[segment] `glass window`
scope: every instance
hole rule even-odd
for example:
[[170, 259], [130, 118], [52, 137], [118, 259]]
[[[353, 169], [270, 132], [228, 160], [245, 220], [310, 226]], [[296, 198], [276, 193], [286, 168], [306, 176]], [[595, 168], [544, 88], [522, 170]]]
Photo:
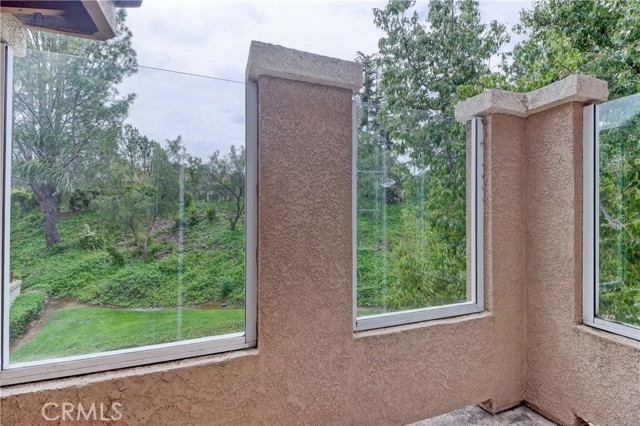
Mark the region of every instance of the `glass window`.
[[[585, 322], [631, 337], [640, 338], [640, 94], [585, 108], [585, 207], [585, 240], [588, 244], [585, 249]], [[595, 113], [595, 119], [590, 118]]]
[[482, 238], [477, 238], [482, 216], [479, 179], [482, 167], [481, 149], [482, 125], [481, 120], [473, 120], [471, 146], [467, 147], [464, 125], [446, 123], [422, 111], [408, 110], [389, 110], [378, 105], [360, 104], [357, 108], [355, 128], [355, 197], [354, 205], [355, 229], [355, 286], [356, 296], [354, 322], [355, 329], [360, 330], [482, 311], [482, 281], [478, 280], [476, 255], [481, 250]]
[[157, 361], [251, 346], [255, 341], [253, 265], [245, 264], [247, 236], [255, 231], [254, 197], [246, 179], [254, 179], [255, 164], [247, 165], [247, 156], [256, 161], [245, 142], [245, 90], [254, 102], [253, 89], [246, 84], [147, 68], [124, 56], [115, 61], [105, 60], [109, 44], [69, 39], [45, 33], [34, 33], [42, 46], [75, 50], [78, 55], [29, 50], [25, 58], [14, 58], [7, 80], [7, 96], [13, 95], [13, 111], [4, 142], [4, 296], [2, 375], [4, 383], [44, 379], [54, 376]]

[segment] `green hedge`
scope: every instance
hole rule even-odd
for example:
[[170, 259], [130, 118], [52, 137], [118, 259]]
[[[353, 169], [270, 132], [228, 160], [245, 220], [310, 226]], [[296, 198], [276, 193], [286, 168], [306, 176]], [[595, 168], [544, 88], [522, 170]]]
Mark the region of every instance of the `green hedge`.
[[16, 297], [11, 306], [10, 311], [9, 330], [10, 328], [10, 341], [12, 342], [24, 335], [28, 330], [29, 324], [38, 319], [43, 308], [46, 293], [39, 291], [24, 293]]

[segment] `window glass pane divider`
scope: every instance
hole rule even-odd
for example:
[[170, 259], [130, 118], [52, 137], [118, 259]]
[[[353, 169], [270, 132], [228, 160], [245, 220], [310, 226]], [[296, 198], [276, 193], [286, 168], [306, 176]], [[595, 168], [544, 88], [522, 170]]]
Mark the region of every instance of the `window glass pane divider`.
[[595, 176], [596, 172], [595, 157], [595, 134], [596, 130], [595, 111], [595, 104], [583, 108], [583, 161], [584, 165], [583, 176], [583, 200], [584, 204], [583, 213], [583, 318], [584, 324], [593, 324], [595, 303], [595, 267], [596, 263], [595, 252], [597, 233], [595, 214], [595, 203], [596, 191]]
[[1, 358], [0, 369], [6, 368], [9, 363], [9, 304], [10, 296], [9, 245], [8, 236], [10, 232], [10, 188], [6, 184], [10, 179], [11, 175], [10, 148], [10, 142], [12, 138], [13, 96], [12, 92], [13, 76], [13, 51], [8, 45], [0, 43], [0, 116], [2, 131], [0, 132], [1, 158], [0, 174], [2, 178], [2, 221], [2, 257], [1, 261], [2, 269], [2, 296], [0, 300], [0, 308], [2, 312], [0, 337], [1, 343]]
[[353, 307], [352, 312], [352, 325], [354, 330], [357, 329], [358, 322], [357, 315], [357, 253], [358, 251], [357, 242], [358, 228], [357, 230], [358, 213], [357, 202], [358, 198], [357, 193], [357, 178], [358, 174], [357, 165], [358, 141], [357, 118], [357, 101], [354, 97], [352, 101], [352, 303]]

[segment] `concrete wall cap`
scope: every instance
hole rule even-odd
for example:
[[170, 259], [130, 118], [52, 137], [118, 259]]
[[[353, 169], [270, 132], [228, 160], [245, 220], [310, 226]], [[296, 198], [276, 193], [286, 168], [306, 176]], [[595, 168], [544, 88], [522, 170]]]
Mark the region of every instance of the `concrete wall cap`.
[[475, 117], [485, 116], [494, 113], [502, 113], [524, 117], [570, 102], [593, 103], [598, 103], [606, 101], [608, 97], [608, 85], [606, 81], [583, 75], [572, 75], [561, 80], [537, 90], [523, 94], [495, 89], [490, 89], [455, 106], [455, 116], [457, 121], [466, 122]]
[[358, 63], [319, 55], [257, 41], [252, 41], [246, 71], [246, 80], [256, 82], [262, 74], [292, 80], [301, 81], [349, 89], [355, 92], [362, 86], [362, 65]]

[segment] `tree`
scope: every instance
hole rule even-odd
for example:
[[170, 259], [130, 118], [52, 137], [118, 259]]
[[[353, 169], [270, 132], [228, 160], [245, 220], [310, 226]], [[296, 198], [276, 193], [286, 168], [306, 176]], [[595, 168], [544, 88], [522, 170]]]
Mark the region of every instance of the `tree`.
[[[466, 131], [454, 118], [454, 105], [470, 95], [482, 91], [482, 79], [490, 75], [489, 61], [509, 39], [504, 26], [495, 21], [487, 25], [481, 23], [478, 2], [474, 0], [431, 0], [425, 15], [418, 14], [413, 0], [391, 0], [384, 9], [374, 9], [375, 23], [386, 34], [379, 40], [379, 62], [382, 69], [380, 83], [384, 100], [378, 119], [388, 133], [395, 152], [410, 160], [409, 167], [412, 171], [412, 180], [423, 180], [425, 188], [423, 194], [418, 191], [418, 185], [412, 184], [413, 194], [407, 194], [415, 200], [418, 206], [402, 219], [408, 235], [417, 229], [420, 233], [420, 247], [427, 247], [428, 252], [414, 250], [413, 242], [408, 239], [403, 240], [394, 252], [406, 267], [425, 264], [418, 256], [425, 256], [438, 259], [438, 274], [414, 274], [412, 279], [398, 280], [390, 292], [393, 307], [413, 307], [433, 303], [435, 299], [424, 288], [445, 288], [452, 297], [459, 293], [449, 288], [453, 285], [464, 288], [464, 278], [466, 227]], [[416, 226], [412, 218], [420, 217], [423, 227]], [[419, 286], [415, 280], [425, 280]]]
[[208, 200], [207, 169], [206, 164], [204, 164], [201, 158], [189, 155], [187, 159], [185, 182], [186, 190], [197, 200]]
[[146, 176], [150, 175], [151, 169], [151, 162], [154, 142], [144, 135], [141, 134], [138, 129], [126, 123], [123, 128], [122, 135], [120, 141], [120, 152], [129, 165], [129, 178], [130, 182], [134, 182], [141, 176]]
[[87, 151], [106, 140], [112, 144], [116, 144], [116, 136], [134, 98], [132, 94], [120, 96], [116, 87], [125, 77], [134, 74], [137, 68], [136, 55], [131, 44], [131, 33], [125, 25], [125, 13], [121, 9], [117, 16], [117, 37], [107, 42], [93, 41], [34, 31], [28, 32], [28, 45], [31, 50], [25, 59], [16, 60], [14, 69], [15, 87], [13, 161], [16, 180], [25, 182], [32, 190], [39, 204], [42, 216], [46, 243], [49, 248], [61, 242], [55, 221], [55, 213], [59, 197], [73, 186], [86, 158]]
[[238, 221], [243, 215], [245, 208], [245, 187], [246, 183], [245, 174], [245, 165], [246, 157], [244, 145], [239, 150], [233, 145], [230, 151], [225, 157], [220, 157], [220, 152], [216, 151], [210, 158], [208, 163], [209, 175], [216, 189], [227, 199], [228, 211], [228, 218], [231, 230], [235, 229]]
[[111, 187], [109, 193], [100, 198], [96, 203], [102, 216], [108, 219], [106, 223], [113, 228], [122, 230], [130, 234], [142, 256], [146, 259], [148, 255], [148, 248], [153, 236], [157, 230], [160, 219], [168, 216], [176, 211], [178, 207], [179, 187], [178, 175], [175, 165], [171, 163], [166, 151], [157, 143], [153, 142], [150, 163], [146, 173], [137, 173], [135, 182], [115, 184]]
[[503, 65], [509, 78], [507, 87], [520, 91], [530, 91], [544, 86], [576, 73], [592, 75], [608, 82], [611, 99], [640, 92], [640, 3], [636, 0], [545, 0], [535, 2], [532, 9], [521, 11], [521, 23], [514, 28], [517, 33], [525, 34], [529, 37], [515, 47], [513, 53], [513, 63]]

